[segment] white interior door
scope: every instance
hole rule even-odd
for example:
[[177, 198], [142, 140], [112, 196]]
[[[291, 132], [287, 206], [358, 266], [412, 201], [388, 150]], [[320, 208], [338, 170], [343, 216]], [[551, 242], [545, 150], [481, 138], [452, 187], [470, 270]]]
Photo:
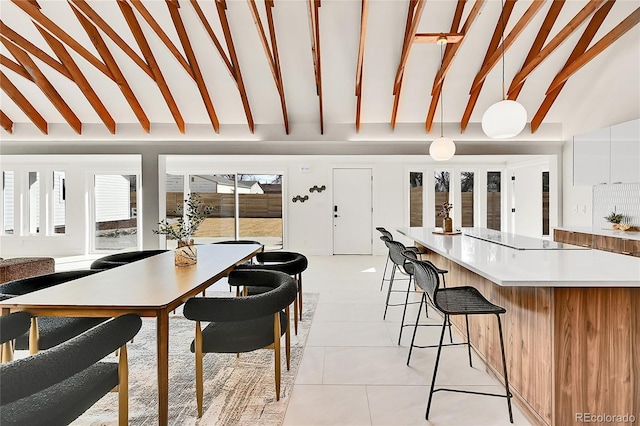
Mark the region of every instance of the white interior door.
[[542, 238], [542, 170], [537, 166], [516, 169], [514, 173], [515, 177], [513, 188], [513, 192], [515, 212], [513, 217], [515, 226], [514, 233], [521, 235], [538, 238]]
[[372, 254], [372, 169], [350, 169], [334, 168], [333, 173], [333, 254]]

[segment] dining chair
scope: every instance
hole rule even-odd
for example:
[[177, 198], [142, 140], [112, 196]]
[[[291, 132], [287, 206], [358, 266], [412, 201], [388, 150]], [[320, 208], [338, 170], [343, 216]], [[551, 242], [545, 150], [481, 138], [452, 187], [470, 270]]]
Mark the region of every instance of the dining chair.
[[[32, 331], [16, 337], [15, 342], [15, 350], [30, 350], [31, 355], [41, 350], [49, 349], [105, 321], [108, 318], [43, 316], [32, 318]], [[26, 294], [47, 288], [73, 280], [99, 273], [99, 270], [78, 270], [72, 271], [58, 272], [15, 280], [0, 285], [0, 295], [9, 298]], [[33, 338], [33, 345], [29, 340]]]
[[[71, 423], [106, 394], [118, 387], [118, 424], [123, 426], [128, 424], [128, 369], [126, 343], [134, 337], [140, 329], [142, 322], [138, 315], [128, 314], [111, 320], [81, 334], [47, 351], [0, 365], [0, 423], [4, 426], [17, 425], [65, 425]], [[119, 362], [102, 362], [104, 357], [114, 352], [119, 349]], [[2, 329], [5, 330], [5, 317], [1, 317]]]
[[[294, 306], [294, 330], [297, 335], [298, 323], [302, 316], [303, 301], [302, 282], [302, 273], [308, 268], [308, 259], [301, 253], [286, 251], [270, 251], [256, 254], [255, 258], [257, 263], [251, 264], [237, 265], [236, 270], [252, 269], [269, 270], [283, 272], [293, 277], [297, 287], [297, 295]], [[244, 294], [247, 295], [257, 294], [268, 290], [268, 288], [261, 287], [258, 285], [250, 285], [244, 289]]]
[[[501, 319], [500, 315], [506, 313], [505, 309], [490, 302], [475, 288], [471, 286], [461, 286], [446, 288], [440, 288], [439, 271], [429, 262], [414, 259], [409, 256], [405, 258], [413, 265], [415, 282], [424, 292], [424, 297], [428, 297], [433, 305], [443, 316], [442, 326], [434, 368], [425, 417], [428, 421], [434, 393], [440, 391], [445, 391], [506, 398], [510, 422], [513, 423], [513, 418], [511, 402], [512, 393], [510, 393]], [[435, 388], [437, 374], [443, 343], [445, 331], [450, 316], [459, 315], [464, 315], [466, 328], [467, 338], [466, 342], [470, 366], [472, 367], [471, 348], [469, 337], [468, 316], [473, 315], [487, 315], [485, 314], [495, 315], [497, 319], [503, 369], [505, 393], [500, 394], [467, 390], [456, 388]]]
[[[22, 311], [0, 316], [0, 345], [2, 345], [2, 349], [0, 353], [0, 363], [4, 363], [12, 360], [12, 356], [13, 350], [12, 345], [15, 338], [29, 331], [31, 320], [31, 314]], [[5, 349], [5, 345], [10, 345], [9, 347]], [[4, 300], [4, 298], [0, 298], [0, 300]]]
[[169, 250], [161, 249], [156, 249], [154, 250], [149, 250], [131, 251], [111, 254], [100, 258], [92, 262], [89, 269], [96, 270], [110, 269], [112, 268], [124, 265], [153, 256], [164, 253]]
[[[186, 318], [195, 321], [195, 338], [191, 345], [191, 352], [195, 352], [196, 376], [196, 394], [198, 415], [199, 419], [203, 412], [203, 357], [205, 353], [231, 353], [235, 354], [262, 349], [274, 349], [276, 400], [280, 398], [280, 339], [283, 334], [288, 344], [290, 340], [289, 307], [296, 299], [297, 291], [295, 280], [283, 272], [264, 270], [233, 270], [229, 276], [229, 282], [233, 285], [253, 285], [269, 288], [267, 292], [241, 297], [198, 297], [187, 300], [183, 311]], [[286, 366], [290, 369], [290, 345], [286, 344]], [[201, 321], [210, 323], [203, 329], [201, 327]]]

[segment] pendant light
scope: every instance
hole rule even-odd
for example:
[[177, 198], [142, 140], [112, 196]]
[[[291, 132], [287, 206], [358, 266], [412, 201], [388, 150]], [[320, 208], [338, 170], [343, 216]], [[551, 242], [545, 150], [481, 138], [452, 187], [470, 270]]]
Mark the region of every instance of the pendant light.
[[495, 139], [501, 139], [513, 137], [519, 134], [525, 128], [527, 121], [527, 114], [525, 109], [521, 104], [516, 101], [506, 99], [504, 85], [505, 68], [504, 25], [504, 2], [502, 1], [501, 19], [502, 31], [502, 100], [492, 105], [484, 112], [481, 123], [484, 133], [489, 137]]
[[[442, 91], [441, 89], [440, 98], [440, 113], [441, 117], [440, 124], [440, 137], [434, 140], [429, 147], [429, 153], [432, 158], [437, 161], [445, 161], [450, 159], [454, 156], [456, 148], [455, 144], [452, 139], [443, 136], [443, 116]], [[447, 42], [446, 36], [441, 36], [436, 43], [440, 45], [441, 57], [441, 64], [443, 57], [443, 47]]]

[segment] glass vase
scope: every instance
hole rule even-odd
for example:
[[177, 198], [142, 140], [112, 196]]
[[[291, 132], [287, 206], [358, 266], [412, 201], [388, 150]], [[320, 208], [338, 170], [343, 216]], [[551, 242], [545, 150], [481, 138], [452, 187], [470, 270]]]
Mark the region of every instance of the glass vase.
[[443, 218], [442, 229], [443, 227], [443, 232], [453, 232], [452, 219], [451, 217], [447, 215], [447, 216]]

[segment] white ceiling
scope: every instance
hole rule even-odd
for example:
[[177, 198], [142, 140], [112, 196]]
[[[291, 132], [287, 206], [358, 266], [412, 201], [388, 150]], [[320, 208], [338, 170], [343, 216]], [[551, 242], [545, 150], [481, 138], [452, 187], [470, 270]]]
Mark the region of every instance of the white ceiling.
[[[246, 0], [227, 0], [227, 15], [256, 128], [254, 135], [250, 134], [238, 90], [189, 2], [180, 0], [180, 12], [221, 125], [219, 136], [215, 134], [196, 84], [136, 11], [136, 15], [187, 126], [186, 135], [179, 135], [173, 118], [155, 82], [103, 33], [103, 37], [151, 122], [151, 135], [145, 135], [117, 85], [71, 49], [67, 49], [119, 126], [115, 136], [111, 136], [76, 84], [36, 58], [35, 62], [83, 124], [83, 135], [76, 136], [59, 112], [35, 84], [2, 65], [2, 71], [49, 123], [49, 136], [42, 135], [20, 109], [3, 91], [0, 97], [0, 108], [15, 123], [13, 134], [0, 130], [2, 140], [38, 139], [53, 140], [66, 137], [122, 140], [139, 136], [161, 139], [163, 134], [189, 139], [312, 140], [358, 139], [355, 129], [356, 105], [355, 86], [360, 30], [361, 0], [322, 0], [319, 12], [325, 135], [321, 135], [312, 56], [308, 4], [302, 0], [275, 0], [273, 11], [285, 95], [291, 132], [285, 136], [279, 96]], [[390, 130], [394, 80], [400, 57], [409, 1], [405, 0], [370, 0], [363, 67], [362, 127], [360, 139], [402, 139], [439, 137], [440, 111], [436, 115], [431, 135], [425, 136], [424, 123], [431, 98], [430, 92], [440, 61], [440, 47], [434, 44], [413, 44], [405, 71], [396, 132]], [[575, 133], [640, 117], [640, 26], [636, 26], [571, 77], [535, 135], [525, 128], [524, 139], [565, 138]], [[488, 0], [453, 61], [443, 89], [445, 131], [458, 138], [459, 123], [468, 101], [472, 81], [478, 72], [500, 14], [501, 1]], [[550, 83], [563, 66], [585, 28], [585, 22], [558, 49], [529, 76], [518, 100], [526, 107], [530, 121], [539, 107]], [[548, 0], [505, 55], [505, 86], [520, 69], [552, 2]], [[65, 0], [38, 0], [42, 12], [93, 54], [100, 57]], [[0, 0], [1, 21], [50, 55], [56, 57], [27, 15], [9, 0]], [[478, 123], [487, 107], [501, 98], [502, 67], [500, 63], [489, 73], [470, 120], [466, 138], [483, 139]], [[457, 1], [427, 1], [417, 32], [449, 32]], [[87, 2], [139, 55], [143, 56], [114, 0], [95, 0]], [[640, 6], [638, 0], [617, 0], [594, 39], [594, 43]], [[164, 0], [142, 1], [180, 51], [184, 52]], [[586, 4], [586, 0], [568, 0], [550, 34], [547, 42]], [[213, 1], [199, 2], [222, 44], [224, 39]], [[519, 0], [506, 27], [506, 35], [532, 2]], [[263, 0], [256, 0], [266, 26]], [[462, 22], [475, 1], [468, 0]], [[7, 58], [14, 59], [3, 44], [0, 50]]]

